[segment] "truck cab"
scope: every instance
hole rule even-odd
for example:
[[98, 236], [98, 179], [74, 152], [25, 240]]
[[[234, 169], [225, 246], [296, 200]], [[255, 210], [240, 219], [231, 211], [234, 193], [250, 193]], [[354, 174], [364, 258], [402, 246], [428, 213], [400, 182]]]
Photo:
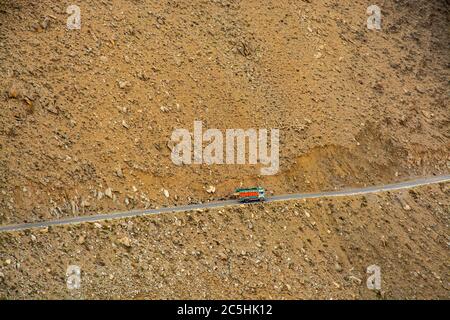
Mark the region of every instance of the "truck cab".
[[261, 187], [256, 187], [252, 188], [242, 188], [236, 189], [237, 199], [238, 197], [239, 202], [247, 203], [248, 202], [255, 202], [264, 201], [266, 200], [265, 195], [265, 189]]

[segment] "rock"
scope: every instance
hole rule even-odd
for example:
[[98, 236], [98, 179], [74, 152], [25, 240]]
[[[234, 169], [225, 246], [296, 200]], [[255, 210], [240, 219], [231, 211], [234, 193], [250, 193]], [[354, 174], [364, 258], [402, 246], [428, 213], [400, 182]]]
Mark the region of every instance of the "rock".
[[130, 87], [131, 85], [129, 81], [120, 81], [119, 79], [118, 84], [120, 89], [125, 89]]
[[164, 189], [163, 188], [163, 193], [166, 198], [169, 198], [170, 195], [168, 190]]
[[305, 216], [308, 218], [310, 218], [311, 215], [310, 214], [308, 211], [304, 210]]
[[5, 262], [6, 265], [10, 265], [11, 264], [11, 260], [10, 259], [6, 259]]
[[384, 235], [381, 236], [381, 241], [384, 247], [388, 246], [387, 245], [387, 241]]
[[9, 98], [13, 98], [14, 99], [19, 97], [19, 90], [16, 85], [13, 84], [8, 91], [8, 96]]
[[35, 22], [31, 24], [31, 28], [33, 31], [38, 32], [42, 31], [42, 27], [36, 22]]
[[80, 236], [77, 241], [78, 245], [79, 243], [80, 245], [85, 243], [85, 237], [84, 236]]
[[112, 199], [113, 195], [112, 194], [112, 190], [111, 188], [107, 188], [105, 191], [105, 195], [111, 199]]
[[81, 202], [81, 204], [80, 204], [82, 208], [87, 207], [91, 206], [90, 205], [90, 203], [85, 199], [84, 198]]
[[136, 75], [137, 78], [143, 81], [146, 81], [150, 79], [150, 77], [146, 75], [147, 74], [143, 71], [141, 70], [137, 72]]
[[73, 201], [70, 201], [70, 203], [72, 214], [77, 214], [78, 212], [78, 206], [75, 201], [71, 200]]
[[39, 101], [43, 108], [49, 112], [53, 114], [58, 115], [59, 113], [59, 109], [54, 99], [52, 99], [49, 97], [44, 96], [39, 99]]
[[431, 119], [433, 117], [433, 113], [429, 112], [425, 110], [421, 110], [422, 113], [426, 118]]
[[122, 126], [127, 129], [129, 129], [129, 125], [127, 124], [125, 120], [122, 120]]
[[402, 207], [405, 211], [410, 211], [411, 209], [411, 208], [408, 203], [407, 203], [405, 199], [404, 199], [400, 196], [397, 197], [397, 198], [399, 201]]
[[102, 225], [100, 223], [96, 222], [95, 221], [94, 226], [95, 228], [100, 229], [102, 228]]
[[379, 82], [376, 83], [372, 86], [373, 90], [381, 94], [384, 92], [384, 86]]
[[116, 173], [115, 171], [117, 177], [122, 178], [123, 178], [123, 173], [121, 168], [120, 167], [116, 169]]
[[227, 260], [228, 258], [228, 257], [223, 251], [219, 251], [219, 252], [218, 254], [221, 260]]
[[37, 240], [36, 236], [32, 234], [31, 235], [31, 241], [34, 242]]
[[45, 30], [46, 29], [50, 26], [50, 19], [47, 17], [45, 17], [43, 21], [40, 24], [40, 26], [43, 27], [41, 28]]
[[335, 269], [337, 272], [341, 272], [342, 270], [342, 268], [340, 264], [336, 262], [335, 265]]
[[117, 241], [120, 245], [121, 244], [126, 247], [129, 248], [131, 247], [131, 241], [128, 237], [124, 236], [124, 237], [118, 239]]
[[216, 189], [214, 186], [210, 185], [206, 190], [206, 192], [211, 193], [209, 194], [215, 193]]
[[417, 85], [416, 84], [415, 89], [416, 91], [421, 94], [425, 93], [425, 90], [421, 87]]

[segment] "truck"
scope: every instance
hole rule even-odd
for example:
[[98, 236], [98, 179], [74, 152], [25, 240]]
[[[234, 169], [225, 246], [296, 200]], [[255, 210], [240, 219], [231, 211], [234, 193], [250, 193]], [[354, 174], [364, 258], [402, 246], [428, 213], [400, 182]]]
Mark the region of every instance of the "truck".
[[261, 187], [254, 187], [252, 188], [242, 188], [236, 189], [235, 194], [236, 194], [239, 201], [240, 202], [244, 203], [251, 202], [257, 202], [264, 201], [266, 200], [265, 193], [265, 189]]

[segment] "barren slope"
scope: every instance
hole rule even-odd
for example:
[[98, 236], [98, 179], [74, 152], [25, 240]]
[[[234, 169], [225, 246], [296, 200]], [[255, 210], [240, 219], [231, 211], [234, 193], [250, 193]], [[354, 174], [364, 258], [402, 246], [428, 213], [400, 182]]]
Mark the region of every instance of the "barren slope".
[[[382, 5], [382, 31], [371, 31], [365, 28], [367, 1], [253, 1], [127, 1], [123, 0], [81, 1], [82, 30], [65, 30], [67, 2], [6, 0], [0, 3], [0, 187], [0, 223], [31, 221], [95, 212], [181, 203], [226, 197], [239, 185], [261, 185], [276, 193], [306, 191], [383, 182], [418, 175], [449, 172], [449, 25], [448, 4], [444, 1], [384, 1]], [[177, 167], [170, 160], [168, 142], [173, 128], [192, 129], [194, 120], [202, 120], [207, 128], [279, 128], [281, 132], [281, 169], [277, 176], [261, 177], [254, 166], [197, 165]], [[205, 192], [208, 184], [217, 187], [214, 196]], [[169, 189], [170, 197], [164, 198], [161, 188]], [[111, 197], [103, 196], [108, 187], [112, 190]]]
[[[358, 298], [377, 299], [449, 299], [449, 243], [450, 183], [404, 191], [359, 197], [283, 202], [206, 211], [171, 214], [107, 222], [0, 234], [0, 298], [38, 298], [133, 298], [188, 299], [213, 298], [232, 299], [236, 298], [319, 299], [354, 299]], [[382, 289], [376, 293], [366, 288], [366, 268], [374, 263], [381, 268]], [[66, 289], [66, 270], [69, 265], [78, 265], [81, 269], [81, 289]]]

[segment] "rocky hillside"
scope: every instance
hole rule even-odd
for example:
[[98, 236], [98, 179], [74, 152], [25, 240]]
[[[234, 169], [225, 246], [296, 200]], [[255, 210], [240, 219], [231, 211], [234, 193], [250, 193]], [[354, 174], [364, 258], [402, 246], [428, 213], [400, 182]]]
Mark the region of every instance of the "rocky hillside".
[[[380, 31], [368, 30], [366, 26], [368, 1], [358, 0], [290, 1], [187, 0], [177, 1], [124, 0], [78, 1], [81, 14], [81, 30], [66, 30], [68, 1], [5, 0], [0, 2], [0, 180], [0, 223], [4, 224], [118, 210], [188, 203], [228, 197], [235, 187], [260, 184], [275, 193], [319, 190], [391, 181], [412, 176], [449, 172], [449, 151], [449, 18], [447, 1], [381, 1], [382, 27]], [[192, 129], [194, 120], [201, 120], [207, 128], [276, 128], [280, 129], [280, 170], [276, 176], [261, 176], [254, 165], [175, 166], [170, 159], [170, 135], [175, 128]]]
[[[169, 214], [114, 221], [0, 234], [0, 298], [7, 299], [54, 298], [77, 299], [83, 298], [168, 299], [236, 298], [273, 299], [449, 299], [448, 273], [450, 266], [448, 229], [450, 213], [450, 183], [409, 190], [356, 197], [283, 202], [233, 207], [204, 211]], [[372, 265], [380, 266], [382, 289], [374, 291], [367, 288], [367, 268]], [[66, 286], [66, 270], [70, 264], [81, 268], [80, 288], [69, 290]]]

